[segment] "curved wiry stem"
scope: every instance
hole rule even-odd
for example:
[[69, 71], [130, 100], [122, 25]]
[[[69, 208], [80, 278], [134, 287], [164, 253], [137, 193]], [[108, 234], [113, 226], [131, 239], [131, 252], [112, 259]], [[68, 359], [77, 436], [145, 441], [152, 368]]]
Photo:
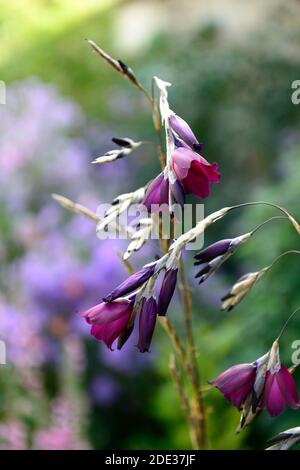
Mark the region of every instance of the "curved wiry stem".
[[290, 321], [294, 316], [300, 309], [300, 305], [298, 308], [291, 313], [285, 322], [282, 328], [281, 329], [279, 334], [277, 338], [277, 341], [279, 341], [283, 334], [286, 328]]

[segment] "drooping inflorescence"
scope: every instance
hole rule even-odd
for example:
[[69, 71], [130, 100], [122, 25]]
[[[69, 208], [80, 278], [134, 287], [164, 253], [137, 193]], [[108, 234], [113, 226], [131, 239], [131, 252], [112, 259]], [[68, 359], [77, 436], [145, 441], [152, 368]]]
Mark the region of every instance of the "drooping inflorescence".
[[[174, 206], [184, 207], [186, 195], [191, 193], [201, 200], [209, 196], [212, 183], [219, 183], [220, 177], [217, 163], [209, 163], [202, 155], [203, 147], [186, 121], [171, 110], [168, 99], [168, 88], [171, 84], [153, 76], [152, 95], [144, 88], [130, 67], [120, 60], [113, 58], [92, 41], [88, 41], [95, 52], [143, 93], [150, 102], [155, 129], [159, 137], [159, 155], [161, 170], [158, 175], [141, 187], [116, 197], [102, 218], [84, 207], [58, 195], [53, 196], [62, 206], [81, 214], [96, 222], [98, 235], [107, 230], [115, 230], [129, 237], [129, 244], [122, 258], [127, 263], [130, 256], [149, 242], [153, 231], [160, 234], [155, 260], [145, 265], [139, 270], [130, 274], [124, 281], [103, 298], [100, 303], [83, 312], [82, 316], [91, 327], [91, 335], [106, 344], [111, 350], [116, 340], [118, 349], [122, 348], [133, 332], [134, 326], [138, 321], [138, 336], [137, 347], [141, 353], [149, 351], [158, 318], [166, 316], [176, 288], [183, 283], [182, 255], [188, 244], [203, 234], [213, 224], [237, 209], [260, 204], [265, 204], [282, 212], [284, 216], [268, 219], [248, 233], [230, 238], [219, 240], [203, 249], [194, 256], [197, 269], [196, 278], [200, 285], [216, 273], [227, 260], [246, 243], [268, 222], [276, 218], [283, 218], [290, 222], [299, 235], [300, 225], [284, 207], [265, 201], [251, 202], [222, 208], [206, 216], [191, 228], [176, 236], [170, 236], [165, 243], [162, 226], [162, 215], [167, 211], [173, 230], [176, 217]], [[241, 417], [238, 432], [251, 422], [264, 409], [273, 417], [279, 416], [287, 406], [293, 409], [300, 408], [300, 401], [294, 378], [295, 367], [289, 369], [281, 362], [279, 354], [279, 341], [286, 326], [298, 308], [288, 319], [282, 331], [267, 353], [252, 362], [232, 366], [209, 383], [218, 389], [231, 404], [241, 412]], [[172, 359], [172, 369], [196, 448], [204, 447], [205, 436], [203, 407], [199, 381], [197, 359], [191, 331], [190, 301], [188, 286], [183, 287], [184, 316], [188, 348], [186, 353], [176, 332], [169, 323], [165, 325], [182, 365], [192, 385], [196, 397], [191, 407], [186, 396], [180, 375]], [[290, 250], [280, 255], [270, 264], [257, 271], [248, 273], [239, 278], [222, 298], [222, 310], [229, 311], [236, 307], [282, 256], [300, 251]], [[109, 163], [127, 156], [144, 143], [127, 138], [112, 138], [118, 147], [93, 160], [94, 164]], [[300, 441], [299, 427], [281, 433], [270, 441], [272, 445], [269, 449], [287, 449]], [[135, 205], [144, 209], [141, 217], [131, 225], [120, 223], [120, 216]], [[159, 94], [159, 105], [154, 94], [155, 88]], [[178, 283], [179, 273], [182, 279]]]

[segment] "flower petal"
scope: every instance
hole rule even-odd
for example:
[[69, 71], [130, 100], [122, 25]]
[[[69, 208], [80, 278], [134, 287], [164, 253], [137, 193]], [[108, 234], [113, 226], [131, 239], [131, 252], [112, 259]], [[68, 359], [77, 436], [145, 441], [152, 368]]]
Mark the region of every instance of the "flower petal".
[[206, 263], [217, 257], [226, 253], [230, 247], [232, 240], [233, 239], [224, 239], [210, 245], [206, 248], [201, 251], [194, 257], [197, 261], [197, 265], [198, 264]]
[[139, 322], [139, 340], [137, 345], [141, 353], [149, 351], [149, 349], [151, 342], [155, 326], [157, 314], [157, 305], [155, 300], [152, 296], [147, 299], [144, 299], [141, 309], [140, 313]]
[[169, 182], [167, 178], [161, 172], [149, 185], [146, 191], [144, 199], [142, 203], [146, 207], [149, 212], [151, 212], [151, 206], [156, 205], [167, 204], [169, 195]]
[[169, 123], [173, 131], [187, 144], [191, 147], [200, 145], [196, 137], [187, 122], [183, 120], [183, 119], [175, 114], [172, 114], [169, 118]]
[[270, 371], [267, 371], [264, 391], [263, 396], [263, 405], [267, 410], [270, 415], [274, 417], [281, 414], [285, 407], [285, 400], [280, 387], [277, 380], [277, 373], [271, 375]]
[[126, 328], [130, 319], [132, 311], [128, 310], [127, 314], [118, 319], [106, 324], [100, 325], [93, 325], [91, 329], [91, 334], [97, 339], [102, 341], [106, 344], [108, 348], [112, 349], [112, 344], [117, 338]]
[[108, 295], [103, 299], [106, 302], [111, 302], [116, 299], [124, 296], [134, 291], [143, 284], [151, 277], [154, 272], [155, 268], [155, 263], [144, 267], [139, 271], [135, 273], [130, 276], [122, 283], [117, 287]]
[[253, 364], [240, 364], [230, 368], [224, 372], [214, 380], [208, 383], [213, 385], [221, 391], [226, 399], [236, 407], [239, 409], [241, 405], [247, 396], [250, 392], [253, 386], [255, 379], [256, 372], [255, 368]]
[[297, 390], [295, 381], [288, 369], [283, 365], [281, 365], [281, 368], [277, 375], [277, 381], [279, 386], [288, 406], [292, 408], [292, 409], [296, 409], [300, 407], [299, 396]]
[[176, 286], [177, 279], [177, 275], [178, 269], [169, 269], [165, 274], [162, 283], [158, 299], [158, 315], [165, 315], [166, 313], [174, 293]]
[[86, 319], [87, 323], [95, 325], [101, 325], [112, 322], [112, 321], [120, 319], [125, 313], [126, 316], [128, 309], [131, 310], [131, 302], [127, 300], [123, 299], [124, 300], [109, 303], [103, 302], [91, 308], [83, 313], [82, 316]]

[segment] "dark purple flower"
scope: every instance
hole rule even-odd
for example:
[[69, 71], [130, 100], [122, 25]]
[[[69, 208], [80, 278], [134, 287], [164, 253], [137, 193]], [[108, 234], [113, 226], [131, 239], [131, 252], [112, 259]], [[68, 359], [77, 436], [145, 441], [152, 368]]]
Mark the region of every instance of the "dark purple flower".
[[255, 381], [256, 373], [256, 368], [254, 363], [250, 364], [241, 364], [234, 366], [230, 368], [224, 372], [214, 380], [209, 383], [213, 385], [221, 391], [226, 399], [234, 406], [239, 410], [251, 391], [253, 387]]
[[91, 334], [99, 340], [104, 341], [108, 348], [112, 349], [112, 343], [127, 329], [132, 313], [134, 304], [134, 300], [121, 299], [110, 303], [103, 302], [93, 307], [82, 314], [88, 323], [92, 325]]
[[[143, 202], [142, 202], [149, 212], [151, 212], [151, 206], [155, 205], [159, 206], [163, 204], [168, 204], [169, 200], [169, 181], [167, 176], [161, 173], [148, 185], [145, 195]], [[155, 211], [159, 211], [159, 207], [157, 207]]]
[[274, 341], [271, 350], [265, 355], [251, 364], [242, 364], [231, 367], [210, 383], [220, 390], [226, 398], [237, 408], [243, 410], [240, 429], [246, 424], [250, 422], [260, 409], [266, 409], [271, 416], [277, 416], [282, 413], [286, 405], [296, 409], [300, 407], [300, 402], [294, 379], [289, 371], [280, 361], [278, 341]]
[[251, 232], [246, 234], [232, 239], [227, 239], [221, 240], [211, 245], [204, 249], [198, 254], [195, 256], [196, 262], [193, 264], [196, 266], [201, 265], [201, 270], [197, 273], [196, 278], [199, 278], [199, 284], [203, 282], [211, 275], [217, 271], [220, 267], [234, 252], [241, 244], [247, 241], [251, 237]]
[[169, 118], [169, 124], [173, 132], [175, 132], [180, 139], [190, 147], [197, 152], [202, 151], [203, 144], [198, 142], [198, 141], [190, 127], [183, 119], [175, 114], [172, 114]]
[[139, 337], [138, 346], [139, 350], [143, 353], [149, 351], [150, 346], [155, 326], [157, 314], [157, 307], [156, 300], [152, 296], [146, 299], [143, 299], [140, 313], [139, 322]]
[[213, 244], [202, 250], [194, 257], [194, 258], [198, 261], [194, 264], [197, 265], [210, 262], [211, 260], [224, 254], [228, 251], [231, 245], [233, 240], [231, 239], [225, 239], [217, 242]]
[[138, 288], [146, 282], [154, 273], [156, 264], [152, 263], [142, 268], [140, 271], [135, 273], [130, 276], [122, 283], [103, 299], [106, 302], [111, 302], [119, 297], [123, 297], [129, 294]]
[[182, 207], [184, 206], [185, 198], [185, 194], [183, 188], [183, 187], [179, 181], [177, 179], [174, 183], [170, 184], [170, 187], [171, 193], [176, 204], [177, 203]]
[[165, 315], [166, 313], [174, 293], [176, 286], [178, 269], [168, 269], [165, 274], [160, 290], [158, 300], [158, 315]]

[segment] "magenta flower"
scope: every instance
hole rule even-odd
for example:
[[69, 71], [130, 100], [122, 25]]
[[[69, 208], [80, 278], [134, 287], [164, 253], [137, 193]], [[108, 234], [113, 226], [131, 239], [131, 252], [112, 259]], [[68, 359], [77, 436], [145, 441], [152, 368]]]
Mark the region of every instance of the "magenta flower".
[[155, 262], [152, 263], [145, 266], [139, 271], [135, 273], [130, 276], [122, 283], [103, 299], [106, 302], [111, 302], [116, 299], [127, 295], [131, 293], [138, 288], [148, 280], [153, 274], [155, 270], [156, 264]]
[[213, 385], [221, 391], [226, 399], [234, 406], [239, 410], [249, 394], [253, 388], [256, 376], [256, 368], [255, 363], [247, 364], [248, 363], [236, 365], [230, 368], [224, 372], [214, 380], [209, 382], [212, 386]]
[[210, 183], [218, 183], [220, 179], [220, 174], [218, 171], [218, 164], [215, 163], [211, 164], [197, 153], [190, 149], [185, 147], [177, 147], [172, 153], [171, 158], [172, 168], [177, 179], [181, 184], [185, 193], [191, 193], [200, 198], [206, 198], [210, 193]]
[[[164, 204], [169, 205], [169, 200], [170, 192], [175, 203], [179, 203], [182, 207], [184, 203], [184, 192], [181, 184], [176, 180], [170, 184], [166, 170], [164, 173], [161, 173], [148, 185], [143, 202], [143, 204], [149, 212], [157, 212], [162, 211], [165, 209], [158, 207]], [[159, 206], [154, 208], [153, 207], [154, 205]]]
[[144, 197], [143, 204], [150, 213], [151, 209], [151, 206], [156, 205], [168, 204], [169, 200], [169, 181], [167, 176], [162, 173], [160, 173], [148, 186]]
[[270, 357], [267, 371], [265, 381], [262, 406], [267, 409], [268, 413], [272, 416], [277, 416], [281, 414], [285, 408], [286, 405], [293, 409], [299, 408], [300, 404], [299, 397], [294, 379], [292, 375], [286, 367], [281, 363], [279, 355], [279, 348], [277, 340], [271, 348]]
[[178, 268], [172, 269], [167, 270], [164, 276], [160, 290], [158, 300], [158, 314], [162, 316], [166, 314], [168, 308], [174, 293], [176, 287]]
[[112, 349], [112, 345], [117, 338], [126, 331], [132, 314], [134, 304], [134, 300], [120, 299], [109, 303], [103, 302], [93, 307], [82, 314], [88, 323], [92, 325], [91, 334], [99, 340], [101, 340], [106, 344], [109, 349]]
[[198, 153], [202, 150], [202, 144], [198, 142], [194, 134], [188, 125], [183, 119], [173, 113], [169, 118], [169, 124], [173, 133], [174, 149], [171, 155], [171, 166], [176, 177], [186, 194], [191, 193], [200, 198], [204, 198], [208, 196], [210, 192], [210, 183], [218, 183], [220, 179], [220, 174], [218, 171], [218, 163], [211, 164]]
[[286, 405], [293, 409], [299, 408], [299, 397], [294, 379], [289, 371], [282, 363], [279, 371], [272, 374], [270, 371], [267, 371], [264, 393], [264, 399], [263, 404], [271, 416], [277, 416], [282, 413]]
[[171, 146], [168, 151], [169, 155], [166, 169], [155, 178], [148, 186], [143, 202], [149, 212], [154, 211], [159, 211], [158, 207], [154, 209], [150, 206], [157, 205], [167, 204], [171, 206], [176, 203], [184, 205], [185, 194], [191, 193], [200, 198], [206, 198], [210, 193], [210, 183], [219, 183], [220, 177], [217, 163], [210, 164], [204, 157], [199, 154], [202, 149], [202, 144], [200, 144], [188, 124], [180, 117], [172, 113], [168, 118], [168, 130]]
[[228, 401], [239, 410], [243, 407], [243, 413], [242, 422], [246, 423], [250, 415], [254, 416], [258, 409], [266, 409], [271, 416], [277, 416], [282, 413], [286, 405], [294, 409], [299, 408], [300, 402], [294, 379], [288, 369], [280, 363], [278, 340], [273, 343], [271, 350], [264, 356], [253, 363], [249, 364], [242, 364], [231, 367], [210, 383], [220, 390]]
[[156, 322], [157, 314], [157, 307], [156, 300], [152, 296], [146, 299], [143, 299], [139, 319], [139, 336], [138, 347], [140, 352], [144, 353], [149, 351], [150, 346], [155, 326]]

